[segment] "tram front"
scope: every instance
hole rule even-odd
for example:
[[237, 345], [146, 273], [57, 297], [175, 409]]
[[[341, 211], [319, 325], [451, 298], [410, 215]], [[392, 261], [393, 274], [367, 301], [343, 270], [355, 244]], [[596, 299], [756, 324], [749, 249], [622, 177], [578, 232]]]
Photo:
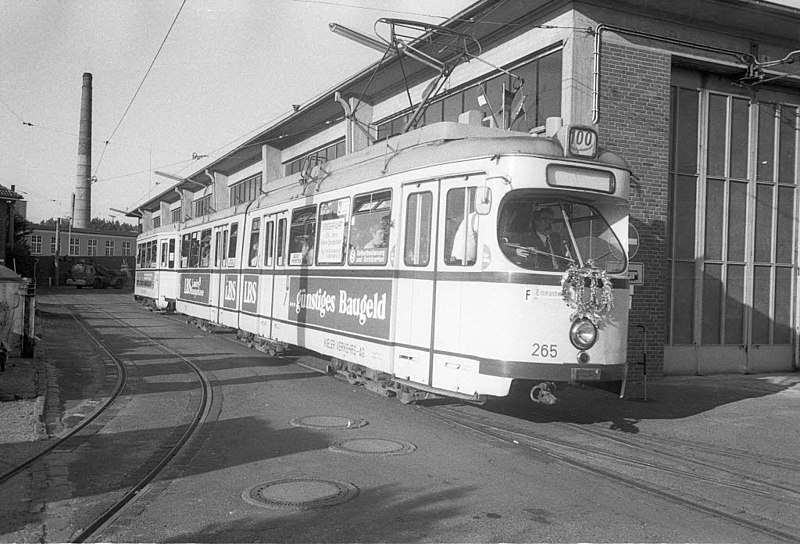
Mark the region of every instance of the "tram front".
[[[596, 149], [596, 132], [586, 127], [564, 127], [554, 140], [561, 144], [561, 156], [517, 155], [498, 161], [498, 171], [488, 178], [489, 182], [500, 180], [491, 190], [501, 196], [492, 216], [496, 230], [496, 244], [490, 254], [494, 269], [509, 272], [497, 290], [498, 298], [490, 303], [494, 308], [491, 330], [483, 332], [482, 337], [503, 340], [493, 342], [495, 357], [483, 359], [480, 373], [512, 379], [512, 392], [523, 390], [535, 402], [554, 403], [557, 385], [580, 383], [599, 387], [622, 394], [627, 371], [626, 356], [629, 293], [627, 271], [628, 194], [629, 170], [624, 161], [615, 155]], [[575, 146], [577, 138], [592, 145]]]

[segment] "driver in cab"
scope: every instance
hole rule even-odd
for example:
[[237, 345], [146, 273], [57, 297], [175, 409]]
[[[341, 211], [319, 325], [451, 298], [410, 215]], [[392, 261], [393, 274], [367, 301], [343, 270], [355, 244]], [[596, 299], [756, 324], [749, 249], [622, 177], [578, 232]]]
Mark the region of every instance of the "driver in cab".
[[554, 220], [552, 209], [546, 208], [534, 209], [531, 221], [531, 230], [523, 235], [517, 244], [514, 244], [514, 253], [518, 259], [513, 259], [524, 266], [546, 271], [561, 271], [566, 270], [572, 261], [566, 242], [561, 234], [551, 228]]

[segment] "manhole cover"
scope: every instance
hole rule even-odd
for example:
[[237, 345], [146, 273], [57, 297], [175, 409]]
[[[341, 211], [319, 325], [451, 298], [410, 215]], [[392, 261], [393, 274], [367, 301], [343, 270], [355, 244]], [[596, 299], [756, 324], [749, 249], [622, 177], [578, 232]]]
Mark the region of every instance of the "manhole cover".
[[331, 428], [347, 428], [349, 429], [361, 427], [367, 425], [367, 421], [359, 418], [351, 418], [336, 416], [323, 416], [315, 415], [295, 418], [290, 421], [290, 424], [297, 427], [320, 428], [328, 429]]
[[416, 450], [416, 446], [410, 443], [392, 440], [375, 438], [361, 438], [341, 441], [333, 444], [328, 448], [334, 451], [342, 453], [370, 455], [401, 455], [410, 453]]
[[356, 497], [359, 491], [357, 487], [351, 483], [302, 478], [280, 480], [256, 485], [244, 491], [241, 496], [245, 501], [253, 505], [273, 509], [284, 509], [307, 510], [327, 507], [337, 505]]

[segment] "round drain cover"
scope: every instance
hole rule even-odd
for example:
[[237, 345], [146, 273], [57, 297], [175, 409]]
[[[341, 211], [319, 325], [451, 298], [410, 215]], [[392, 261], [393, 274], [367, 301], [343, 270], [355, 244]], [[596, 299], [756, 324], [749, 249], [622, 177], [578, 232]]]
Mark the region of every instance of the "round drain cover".
[[242, 498], [247, 502], [256, 506], [273, 509], [286, 509], [307, 510], [321, 508], [341, 504], [357, 496], [359, 491], [357, 487], [351, 483], [299, 478], [274, 481], [253, 486], [242, 493]]
[[341, 441], [333, 444], [328, 449], [342, 453], [370, 455], [401, 455], [410, 453], [416, 450], [416, 446], [410, 443], [392, 440], [375, 438], [360, 438]]
[[357, 428], [367, 425], [367, 421], [359, 418], [351, 418], [336, 416], [327, 416], [316, 415], [312, 416], [308, 416], [295, 418], [290, 421], [290, 424], [297, 427], [320, 428], [328, 429], [331, 428]]

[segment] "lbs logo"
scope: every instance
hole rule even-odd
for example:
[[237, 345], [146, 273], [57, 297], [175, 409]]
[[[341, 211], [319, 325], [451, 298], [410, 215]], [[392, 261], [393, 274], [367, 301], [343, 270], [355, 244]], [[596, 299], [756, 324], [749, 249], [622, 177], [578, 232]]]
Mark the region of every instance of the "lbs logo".
[[258, 284], [259, 280], [258, 276], [252, 275], [243, 275], [241, 283], [241, 292], [240, 289], [239, 277], [235, 275], [226, 275], [224, 280], [223, 299], [223, 307], [231, 309], [236, 309], [240, 293], [242, 298], [241, 305], [242, 310], [250, 312], [256, 312], [257, 308], [258, 290]]
[[242, 279], [242, 310], [248, 312], [256, 313], [258, 308], [259, 277], [255, 275], [244, 275]]
[[238, 287], [238, 276], [234, 275], [227, 275], [224, 277], [223, 296], [223, 308], [236, 309], [237, 305]]
[[235, 302], [237, 293], [237, 280], [229, 281], [226, 281], [224, 297], [226, 302], [231, 301]]

